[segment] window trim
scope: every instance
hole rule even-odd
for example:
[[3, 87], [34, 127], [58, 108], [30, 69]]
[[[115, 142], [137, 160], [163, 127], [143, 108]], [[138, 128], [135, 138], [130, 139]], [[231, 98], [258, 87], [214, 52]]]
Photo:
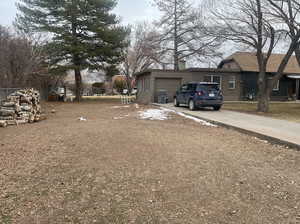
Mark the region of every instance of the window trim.
[[[237, 89], [236, 88], [236, 76], [230, 76], [229, 78], [228, 85], [228, 89], [233, 90]], [[233, 83], [233, 87], [231, 89], [230, 84], [231, 84]], [[231, 78], [234, 78], [234, 80], [231, 80]]]

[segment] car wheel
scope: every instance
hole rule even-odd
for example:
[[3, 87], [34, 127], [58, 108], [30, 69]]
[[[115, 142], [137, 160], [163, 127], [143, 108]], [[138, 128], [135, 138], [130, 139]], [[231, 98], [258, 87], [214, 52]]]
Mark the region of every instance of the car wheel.
[[219, 111], [221, 108], [221, 106], [215, 106], [212, 108], [216, 111]]
[[193, 100], [190, 100], [188, 106], [189, 104], [189, 110], [191, 110], [191, 111], [195, 110], [195, 104]]
[[179, 107], [179, 102], [178, 104], [177, 98], [174, 98], [174, 105], [175, 107]]

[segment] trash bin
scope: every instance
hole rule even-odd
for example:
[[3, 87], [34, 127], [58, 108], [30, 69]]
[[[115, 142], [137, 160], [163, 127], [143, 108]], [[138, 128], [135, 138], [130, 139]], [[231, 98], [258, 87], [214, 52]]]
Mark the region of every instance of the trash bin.
[[168, 102], [168, 95], [166, 90], [159, 90], [157, 96], [158, 94], [158, 103], [161, 104], [167, 104]]

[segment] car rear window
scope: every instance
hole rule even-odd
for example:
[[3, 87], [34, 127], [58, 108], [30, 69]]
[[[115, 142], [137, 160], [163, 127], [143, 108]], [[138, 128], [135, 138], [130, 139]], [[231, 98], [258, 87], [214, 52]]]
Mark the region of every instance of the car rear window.
[[200, 84], [202, 85], [198, 85], [197, 90], [201, 90], [212, 91], [217, 91], [215, 90], [219, 91], [219, 85], [215, 84]]

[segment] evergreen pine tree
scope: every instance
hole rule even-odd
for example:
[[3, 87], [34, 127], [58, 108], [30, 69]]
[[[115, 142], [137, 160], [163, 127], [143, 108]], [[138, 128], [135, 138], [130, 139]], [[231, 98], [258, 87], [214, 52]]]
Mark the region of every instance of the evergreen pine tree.
[[91, 69], [102, 69], [109, 65], [119, 63], [122, 59], [123, 48], [127, 45], [126, 39], [127, 29], [119, 25], [119, 21], [116, 15], [112, 14], [111, 11], [116, 5], [116, 0], [23, 0], [17, 5], [19, 12], [17, 16], [16, 23], [17, 27], [26, 32], [46, 32], [50, 33], [51, 39], [48, 44], [48, 48], [51, 52], [50, 57], [51, 64], [60, 70], [62, 68], [66, 70], [73, 69], [75, 74], [76, 92], [76, 97], [78, 101], [81, 99], [82, 85], [81, 70], [88, 68]]

